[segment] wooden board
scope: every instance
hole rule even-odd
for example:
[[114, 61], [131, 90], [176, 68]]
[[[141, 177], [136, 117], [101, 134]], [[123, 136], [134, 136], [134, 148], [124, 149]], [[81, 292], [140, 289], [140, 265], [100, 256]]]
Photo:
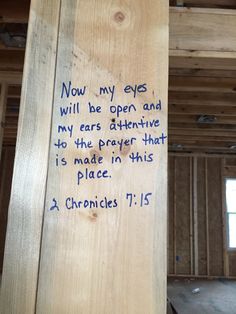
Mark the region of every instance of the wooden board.
[[[236, 20], [236, 14], [234, 10], [206, 9], [194, 8], [190, 9], [182, 8], [170, 8], [170, 50], [185, 50], [222, 52], [221, 55], [224, 56], [224, 52], [236, 52], [236, 30], [235, 26]], [[219, 24], [219, 18], [221, 22]]]
[[[108, 1], [101, 2], [95, 1], [73, 1], [69, 3], [62, 1], [56, 77], [51, 145], [44, 225], [43, 230], [37, 306], [37, 313], [165, 313], [166, 287], [165, 283], [166, 265], [166, 174], [166, 145], [155, 146], [143, 145], [145, 131], [158, 137], [166, 133], [167, 103], [167, 82], [168, 36], [167, 17], [168, 7], [161, 1], [149, 1], [144, 4], [140, 1], [130, 1], [129, 5]], [[117, 123], [126, 119], [138, 122], [143, 116], [145, 120], [160, 119], [161, 127], [156, 129], [119, 128]], [[93, 158], [101, 158], [101, 163], [94, 165], [74, 165], [75, 158]], [[163, 102], [163, 110], [146, 112], [143, 109], [144, 103], [157, 102]], [[85, 91], [83, 95], [65, 97], [66, 90], [70, 85]], [[103, 178], [86, 179], [86, 171], [109, 171]], [[129, 144], [122, 147], [103, 144], [108, 140], [125, 140], [129, 140]], [[61, 110], [71, 103], [75, 104], [75, 114], [63, 115]], [[133, 92], [125, 92], [130, 86], [140, 85], [140, 92], [135, 96]], [[129, 104], [135, 105], [127, 112], [114, 112], [119, 108]], [[70, 134], [58, 132], [61, 125], [73, 128]], [[131, 160], [132, 153], [140, 155], [144, 162]], [[65, 149], [56, 147], [58, 140], [68, 144]], [[108, 87], [114, 94], [103, 94], [101, 87]], [[144, 161], [149, 154], [153, 154], [153, 163]], [[86, 132], [82, 126], [85, 123], [90, 126]], [[141, 199], [145, 194], [148, 199], [144, 204]], [[91, 105], [100, 108], [94, 113]], [[78, 139], [85, 144], [75, 144]], [[104, 205], [106, 198], [110, 205]], [[91, 124], [96, 125], [91, 132]], [[59, 161], [58, 167], [56, 159], [58, 155]], [[111, 162], [115, 156], [117, 162]], [[90, 205], [96, 201], [98, 205]], [[111, 129], [116, 125], [117, 130]]]
[[18, 314], [30, 314], [35, 312], [35, 305], [41, 236], [42, 221], [44, 205], [50, 132], [54, 78], [59, 11], [59, 4], [57, 0], [32, 0], [27, 44], [27, 48], [21, 99], [21, 108], [18, 129], [18, 135], [11, 197], [10, 202], [2, 281], [0, 307], [1, 314], [11, 313]]
[[[33, 58], [37, 62], [41, 56], [45, 75], [40, 72], [40, 79], [50, 79], [50, 86], [45, 90], [49, 93], [44, 96], [45, 86], [41, 81], [37, 95], [41, 104], [34, 103], [30, 109], [44, 111], [46, 121], [40, 139], [45, 141], [46, 148], [38, 138], [37, 147], [40, 151], [43, 165], [39, 178], [40, 191], [31, 183], [30, 176], [25, 178], [30, 186], [29, 196], [24, 201], [25, 209], [17, 210], [12, 197], [7, 250], [4, 266], [6, 270], [4, 276], [2, 313], [94, 313], [161, 314], [166, 312], [166, 256], [167, 150], [168, 28], [168, 3], [162, 0], [134, 1], [125, 2], [106, 0], [77, 1], [73, 0], [51, 3], [34, 0], [35, 9], [42, 7], [42, 16], [51, 17], [50, 40], [55, 45], [58, 19], [60, 13], [57, 54], [49, 60], [44, 58], [44, 51]], [[52, 123], [44, 215], [42, 211], [42, 200], [45, 184], [45, 159], [48, 149], [49, 121], [52, 117]], [[29, 230], [23, 229], [23, 233], [28, 232], [27, 237], [21, 236], [18, 250], [11, 244], [19, 232], [19, 226], [25, 223]], [[56, 57], [55, 85], [53, 99], [53, 113], [51, 118], [53, 72]], [[18, 185], [23, 181], [15, 175], [14, 182], [18, 189], [12, 195], [24, 194]], [[35, 54], [39, 44], [37, 40], [28, 50], [28, 57]], [[34, 33], [36, 39], [42, 36], [46, 25], [37, 25], [41, 35]], [[41, 239], [40, 263], [37, 280], [36, 271], [38, 263], [40, 235]], [[18, 158], [25, 156], [18, 141]], [[10, 290], [14, 282], [17, 287], [11, 300]], [[20, 256], [17, 260], [19, 267], [14, 264], [16, 251]], [[28, 244], [31, 257], [25, 251], [24, 246]], [[40, 115], [34, 123], [43, 123]], [[33, 166], [30, 159], [27, 175]], [[46, 49], [50, 43], [43, 43], [42, 49]], [[29, 73], [25, 73], [25, 81], [30, 79]], [[15, 221], [16, 211], [21, 218]], [[29, 287], [29, 301], [25, 293]], [[31, 86], [31, 94], [37, 86]], [[29, 156], [37, 152], [30, 150]], [[17, 272], [23, 263], [24, 268]], [[39, 19], [33, 5], [33, 11]], [[51, 68], [47, 67], [51, 59]], [[20, 132], [20, 137], [27, 135]], [[34, 19], [31, 24], [36, 27]], [[37, 205], [31, 202], [36, 199]], [[15, 271], [10, 273], [13, 266]]]

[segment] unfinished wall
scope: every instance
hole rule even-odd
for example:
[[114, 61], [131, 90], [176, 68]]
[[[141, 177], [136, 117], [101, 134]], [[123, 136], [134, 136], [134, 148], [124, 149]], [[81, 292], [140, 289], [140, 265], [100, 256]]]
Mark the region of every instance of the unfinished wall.
[[235, 252], [228, 252], [226, 246], [225, 211], [225, 187], [224, 183], [225, 177], [236, 177], [236, 158], [196, 156], [187, 156], [170, 155], [169, 160], [169, 218], [168, 273], [176, 275], [222, 276], [236, 276], [236, 257]]

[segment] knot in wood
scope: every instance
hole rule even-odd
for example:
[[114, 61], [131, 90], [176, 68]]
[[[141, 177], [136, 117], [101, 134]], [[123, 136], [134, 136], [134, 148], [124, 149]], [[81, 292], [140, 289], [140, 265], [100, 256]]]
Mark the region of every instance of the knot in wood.
[[125, 16], [123, 12], [119, 11], [114, 14], [114, 19], [117, 23], [121, 23], [125, 20]]

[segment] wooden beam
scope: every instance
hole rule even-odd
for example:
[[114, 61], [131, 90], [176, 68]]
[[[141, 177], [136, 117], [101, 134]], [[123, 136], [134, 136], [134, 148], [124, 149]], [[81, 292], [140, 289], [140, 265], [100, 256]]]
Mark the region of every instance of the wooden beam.
[[207, 276], [211, 275], [210, 274], [210, 256], [209, 251], [210, 253], [209, 240], [209, 209], [208, 190], [208, 159], [206, 158], [204, 158], [204, 162], [205, 178], [205, 212], [206, 230], [206, 256], [207, 272]]
[[195, 129], [198, 130], [212, 130], [216, 131], [225, 132], [223, 131], [235, 132], [236, 128], [236, 125], [228, 124], [207, 124], [209, 125], [204, 124], [200, 124], [195, 122], [191, 123], [178, 123], [173, 122], [169, 124], [169, 128], [172, 129], [184, 129], [188, 130], [189, 129], [190, 131]]
[[[222, 157], [226, 159], [226, 161], [229, 157], [231, 160], [232, 156], [231, 154], [224, 154], [224, 155], [216, 153], [211, 153], [199, 152], [201, 153], [195, 152], [186, 154], [185, 152], [178, 151], [172, 152], [174, 151], [171, 151], [167, 154], [170, 156], [180, 156], [185, 157], [187, 156], [192, 157], [196, 156], [201, 157], [216, 158], [220, 158]], [[234, 166], [230, 166], [228, 167], [235, 168], [235, 166]]]
[[22, 72], [6, 71], [0, 71], [0, 83], [4, 82], [10, 85], [20, 85], [22, 82]]
[[236, 280], [236, 276], [214, 276], [198, 275], [192, 275], [194, 276], [188, 275], [183, 275], [179, 274], [179, 275], [172, 274], [168, 274], [168, 278], [174, 278], [178, 279], [182, 278], [189, 279], [199, 279], [216, 280], [224, 280], [222, 279], [229, 280], [234, 280], [234, 281]]
[[215, 143], [206, 142], [205, 144], [197, 142], [191, 143], [183, 143], [183, 147], [182, 148], [177, 150], [171, 146], [176, 142], [169, 142], [169, 151], [187, 152], [191, 152], [214, 153], [225, 153], [235, 155], [235, 150], [232, 150], [224, 144], [220, 145]]
[[[170, 111], [169, 118], [169, 123], [184, 123], [182, 124], [188, 123], [197, 123], [198, 116], [196, 115], [177, 115], [173, 113], [173, 115]], [[227, 124], [236, 125], [236, 121], [235, 117], [229, 116], [218, 116], [217, 119], [218, 120], [214, 123], [211, 124], [215, 126], [218, 124]]]
[[[225, 158], [223, 158], [221, 162], [221, 179], [222, 199], [222, 230], [223, 236], [222, 234], [223, 240], [223, 256], [224, 272], [224, 276], [228, 276], [230, 275], [229, 266], [229, 261], [228, 242], [228, 238], [227, 234], [228, 230], [227, 225], [227, 213], [226, 194], [226, 182], [225, 182], [227, 175], [225, 175], [225, 169], [227, 168], [226, 165]], [[229, 175], [231, 176], [236, 174], [236, 169], [235, 166], [233, 171], [230, 169]]]
[[[132, 101], [138, 105], [137, 110], [130, 115], [121, 114], [121, 118], [140, 119], [142, 96], [124, 95], [123, 90], [127, 83], [142, 81], [153, 87], [144, 96], [148, 101], [157, 95], [166, 102], [167, 98], [168, 60], [168, 2], [161, 0], [152, 0], [145, 3], [141, 0], [119, 1], [101, 0], [62, 1], [58, 50], [50, 156], [39, 277], [38, 293], [36, 313], [138, 313], [166, 313], [166, 207], [167, 159], [162, 147], [158, 149], [159, 163], [143, 164], [140, 168], [129, 162], [128, 151], [120, 151], [115, 147], [105, 147], [101, 151], [98, 146], [99, 139], [118, 138], [126, 138], [128, 133], [137, 138], [135, 150], [141, 153], [148, 152], [151, 147], [143, 147], [141, 138], [144, 134], [144, 130], [112, 131], [108, 128], [111, 120], [118, 120], [115, 114], [110, 112], [109, 106], [116, 103], [128, 103]], [[59, 152], [54, 143], [58, 136], [57, 126], [65, 120], [76, 128], [83, 123], [100, 122], [101, 132], [95, 131], [84, 134], [94, 145], [93, 149], [76, 149], [74, 142], [79, 135], [74, 135], [70, 140], [65, 133], [60, 135], [61, 140], [68, 142], [68, 148], [63, 153], [68, 162], [67, 167], [56, 167], [55, 157]], [[80, 97], [82, 109], [81, 114], [62, 118], [57, 106], [69, 104], [74, 98], [61, 99], [61, 89], [63, 82], [71, 81], [77, 86], [88, 86], [85, 97]], [[91, 156], [95, 154], [104, 157], [104, 164], [99, 165], [99, 169], [107, 169], [112, 178], [76, 181], [76, 174], [78, 170], [96, 169], [92, 166], [81, 165], [77, 170], [72, 161], [77, 156]], [[110, 200], [117, 199], [118, 207], [108, 210], [102, 205], [90, 208], [82, 204], [80, 208], [68, 210], [65, 202], [69, 195], [78, 200], [93, 200], [97, 196], [98, 202], [105, 197]], [[145, 190], [153, 193], [153, 203], [144, 210], [138, 201], [129, 205], [123, 196], [131, 192], [137, 197], [143, 189], [141, 181], [145, 174]], [[116, 93], [112, 102], [104, 95], [99, 96], [100, 86], [115, 86]], [[88, 102], [101, 105], [102, 114], [89, 114], [86, 109]], [[122, 164], [114, 164], [110, 162], [113, 152], [122, 158]], [[166, 105], [160, 117], [164, 133], [166, 128]], [[57, 200], [59, 211], [49, 210], [55, 202]], [[110, 187], [120, 186], [117, 190]], [[130, 153], [135, 149], [130, 146]], [[123, 54], [119, 53], [122, 46]], [[140, 50], [146, 53], [140, 55]]]
[[181, 115], [212, 115], [217, 117], [220, 116], [220, 117], [227, 116], [236, 116], [236, 103], [232, 106], [226, 106], [222, 107], [218, 106], [212, 107], [214, 106], [209, 107], [202, 105], [197, 106], [183, 105], [169, 104], [169, 108], [170, 114]]
[[[236, 102], [236, 94], [234, 93], [223, 93], [218, 91], [210, 92], [200, 91], [202, 92], [190, 91], [169, 91], [168, 103], [171, 105], [173, 104], [180, 105], [197, 105], [195, 106], [201, 105], [207, 107], [207, 106], [218, 107], [231, 106], [235, 106]], [[186, 80], [187, 82], [187, 77]]]
[[[213, 57], [214, 53], [218, 51], [218, 57], [222, 57], [225, 58], [225, 53], [227, 54], [236, 53], [236, 12], [229, 10], [200, 9], [196, 8], [195, 9], [177, 8], [170, 8], [170, 50], [177, 50], [191, 52], [200, 52]], [[212, 51], [213, 55], [209, 55]]]
[[[1, 313], [133, 313], [166, 313], [166, 260], [167, 146], [145, 147], [143, 143], [144, 129], [139, 132], [134, 129], [129, 132], [112, 132], [108, 127], [118, 116], [108, 111], [110, 102], [105, 95], [99, 96], [100, 87], [109, 85], [116, 87], [115, 102], [120, 103], [134, 101], [134, 96], [124, 90], [126, 85], [146, 83], [148, 87], [144, 97], [136, 95], [137, 111], [130, 117], [138, 120], [144, 113], [141, 105], [144, 98], [150, 102], [158, 97], [167, 103], [168, 57], [168, 3], [161, 0], [153, 0], [145, 3], [141, 0], [131, 0], [128, 4], [123, 1], [76, 0], [64, 1], [32, 0], [22, 96], [16, 159], [10, 208], [4, 268], [1, 291]], [[76, 128], [86, 122], [91, 124], [98, 120], [102, 128], [101, 132], [84, 132], [94, 144], [94, 149], [76, 149], [74, 138], [69, 142], [65, 134], [58, 135], [58, 125], [66, 120]], [[77, 171], [71, 159], [77, 157], [94, 156], [102, 157], [104, 161], [100, 169], [108, 169], [109, 177], [84, 178], [83, 183], [77, 183]], [[83, 108], [81, 114], [61, 118], [59, 106], [69, 105], [74, 95], [64, 99], [61, 95], [62, 82], [83, 85], [87, 88], [85, 97], [81, 97]], [[98, 149], [100, 139], [116, 138], [125, 139], [128, 133], [137, 137], [136, 145], [127, 149], [113, 147]], [[64, 153], [69, 167], [56, 167], [55, 158], [58, 150], [54, 144], [58, 136], [70, 143]], [[156, 151], [155, 163], [143, 163], [141, 168], [131, 161], [129, 155], [133, 150], [143, 154]], [[70, 211], [65, 202], [69, 195], [84, 201], [82, 207]], [[161, 131], [166, 132], [167, 124], [167, 105], [160, 112]], [[101, 105], [105, 114], [92, 114], [88, 109], [90, 102]], [[150, 192], [153, 196], [152, 201], [143, 203], [141, 194]], [[79, 168], [83, 171], [97, 172], [97, 167], [83, 165]], [[114, 151], [122, 160], [122, 164], [112, 164]], [[59, 211], [53, 211], [52, 205], [56, 198], [60, 207]], [[130, 206], [126, 194], [131, 192], [135, 199]], [[87, 200], [95, 200], [95, 206], [87, 207]], [[145, 174], [145, 188], [141, 183]], [[103, 202], [110, 199], [109, 205]], [[157, 116], [154, 111], [150, 116]]]
[[197, 161], [198, 163], [197, 157], [194, 157], [193, 160], [193, 223], [194, 243], [194, 275], [198, 275], [199, 266], [198, 264], [199, 260], [198, 247], [198, 195], [197, 176], [198, 168]]
[[25, 313], [30, 314], [35, 313], [35, 307], [40, 250], [41, 232], [44, 208], [50, 133], [55, 70], [59, 13], [59, 0], [32, 0], [26, 54], [26, 61], [24, 71], [24, 79], [22, 88], [21, 107], [18, 130], [18, 137], [13, 178], [11, 198], [9, 207], [8, 222], [1, 290], [0, 313]]
[[[219, 140], [218, 141], [215, 139], [207, 138], [204, 140], [200, 139], [202, 138], [196, 139], [194, 139], [190, 137], [189, 139], [181, 137], [181, 144], [189, 146], [190, 145], [197, 145], [200, 147], [207, 147], [207, 145], [211, 148], [215, 146], [215, 147], [230, 148], [230, 146], [234, 145], [235, 141], [231, 140], [232, 141], [224, 140], [225, 141]], [[169, 143], [180, 143], [180, 139], [175, 137], [173, 137], [169, 139]]]
[[184, 51], [174, 50], [169, 50], [169, 57], [170, 55], [169, 62], [170, 68], [174, 68], [201, 69], [227, 70], [236, 70], [236, 66], [235, 62], [236, 54], [232, 53], [227, 54], [226, 52], [222, 53], [222, 52], [218, 53], [212, 52], [203, 52], [200, 54], [189, 52], [185, 50]]
[[174, 157], [174, 174], [173, 178], [174, 182], [174, 192], [173, 190], [174, 197], [174, 201], [173, 218], [173, 252], [174, 257], [173, 260], [174, 263], [173, 267], [174, 271], [174, 274], [177, 274], [177, 265], [176, 261], [177, 255], [177, 245], [176, 240], [177, 226], [176, 222], [177, 218], [177, 164], [176, 157]]
[[193, 223], [193, 158], [191, 157], [190, 156], [189, 161], [190, 174], [189, 181], [189, 193], [190, 197], [189, 210], [189, 217], [190, 233], [190, 272], [192, 276], [194, 273], [194, 242]]
[[201, 138], [209, 136], [214, 137], [221, 137], [222, 139], [230, 137], [236, 137], [235, 130], [236, 129], [232, 130], [226, 131], [216, 129], [207, 129], [187, 128], [172, 128], [170, 125], [169, 130], [169, 132], [168, 132], [170, 136], [179, 136], [186, 137], [191, 136], [198, 136]]
[[173, 134], [169, 137], [171, 142], [175, 142], [179, 143], [190, 142], [200, 141], [205, 142], [211, 142], [211, 141], [215, 143], [219, 142], [223, 142], [224, 144], [229, 146], [234, 144], [235, 142], [236, 144], [236, 135], [229, 137], [225, 137], [207, 136], [203, 136], [205, 137], [193, 135], [186, 137], [188, 136], [176, 135]]
[[[236, 7], [235, 0], [213, 0], [215, 1], [209, 0], [183, 0], [183, 5], [187, 7], [212, 8], [220, 8], [224, 9], [226, 8], [231, 9], [235, 9]], [[170, 5], [176, 6], [177, 0], [170, 0]]]
[[169, 91], [173, 91], [196, 92], [212, 92], [231, 93], [235, 93], [236, 95], [236, 78], [222, 78], [216, 77], [218, 78], [212, 77], [197, 77], [193, 76], [188, 78], [180, 76], [170, 76], [169, 81]]
[[210, 77], [229, 78], [236, 78], [236, 71], [234, 70], [226, 70], [204, 69], [200, 69], [194, 68], [196, 69], [182, 68], [170, 68], [169, 71], [169, 75], [172, 76], [182, 76], [189, 77], [193, 76], [202, 77]]

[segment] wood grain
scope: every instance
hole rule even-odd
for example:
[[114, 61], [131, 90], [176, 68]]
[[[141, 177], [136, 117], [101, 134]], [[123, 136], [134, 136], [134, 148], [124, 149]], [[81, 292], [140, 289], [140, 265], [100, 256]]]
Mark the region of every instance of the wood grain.
[[205, 51], [208, 52], [213, 51], [221, 52], [223, 58], [224, 52], [236, 52], [236, 31], [235, 27], [236, 19], [236, 14], [233, 10], [207, 9], [202, 9], [194, 8], [190, 9], [182, 8], [170, 8], [170, 49], [183, 50]]
[[[168, 32], [168, 6], [166, 1], [133, 1], [125, 2], [105, 0], [75, 1], [62, 1], [58, 49], [51, 144], [44, 225], [43, 230], [38, 293], [36, 313], [51, 313], [131, 314], [156, 313], [161, 314], [166, 312], [166, 214], [167, 152], [166, 147], [153, 148], [156, 158], [152, 165], [143, 164], [133, 165], [128, 162], [128, 153], [135, 149], [144, 154], [144, 148], [140, 143], [121, 152], [122, 164], [111, 165], [112, 149], [105, 149], [101, 153], [97, 145], [99, 138], [125, 138], [132, 135], [140, 139], [144, 130], [130, 130], [118, 132], [111, 132], [108, 127], [112, 119], [120, 120], [109, 112], [110, 100], [105, 96], [99, 96], [99, 86], [116, 85], [116, 93], [114, 102], [125, 104], [131, 101], [140, 105], [144, 100], [151, 101], [157, 94], [163, 101], [163, 111], [158, 116], [162, 124], [162, 129], [166, 130], [167, 120]], [[86, 181], [77, 186], [75, 179], [75, 168], [71, 163], [64, 167], [55, 167], [55, 157], [57, 153], [68, 161], [77, 155], [81, 157], [90, 156], [94, 153], [105, 158], [103, 166], [111, 173], [113, 179]], [[76, 150], [67, 134], [60, 134], [60, 139], [68, 143], [67, 149], [59, 152], [54, 145], [58, 138], [57, 126], [63, 122], [67, 125], [72, 125], [76, 128], [84, 122], [91, 123], [101, 122], [102, 128], [100, 132], [78, 133], [78, 137], [83, 137], [95, 143], [94, 148]], [[71, 102], [76, 98], [61, 99], [62, 82], [70, 82], [76, 86], [87, 86], [86, 95], [80, 98], [81, 114], [61, 119], [58, 107]], [[98, 197], [117, 198], [119, 206], [109, 210], [101, 208], [69, 210], [65, 209], [65, 200], [69, 195], [81, 200]], [[153, 203], [145, 209], [138, 206], [129, 208], [124, 194], [130, 191], [136, 191], [138, 196], [142, 191], [153, 191]], [[125, 85], [147, 82], [148, 90], [145, 96], [138, 96], [135, 100], [129, 95], [122, 92]], [[102, 106], [102, 115], [87, 114], [86, 108], [88, 101]], [[53, 198], [58, 201], [59, 211], [49, 211]], [[132, 120], [137, 120], [142, 111], [139, 107], [132, 115]], [[77, 169], [85, 171], [85, 165], [81, 166]], [[97, 164], [89, 169], [98, 169]], [[115, 154], [121, 154], [114, 147]], [[145, 150], [150, 153], [148, 146]], [[153, 113], [146, 115], [151, 117]]]
[[9, 209], [7, 232], [0, 301], [1, 314], [11, 313], [18, 314], [32, 314], [35, 310], [35, 305], [40, 247], [42, 221], [44, 204], [50, 131], [53, 93], [56, 49], [59, 11], [59, 4], [57, 0], [48, 1], [44, 0], [40, 1], [32, 0], [26, 53], [21, 101], [21, 106], [18, 130], [18, 136], [11, 197]]

